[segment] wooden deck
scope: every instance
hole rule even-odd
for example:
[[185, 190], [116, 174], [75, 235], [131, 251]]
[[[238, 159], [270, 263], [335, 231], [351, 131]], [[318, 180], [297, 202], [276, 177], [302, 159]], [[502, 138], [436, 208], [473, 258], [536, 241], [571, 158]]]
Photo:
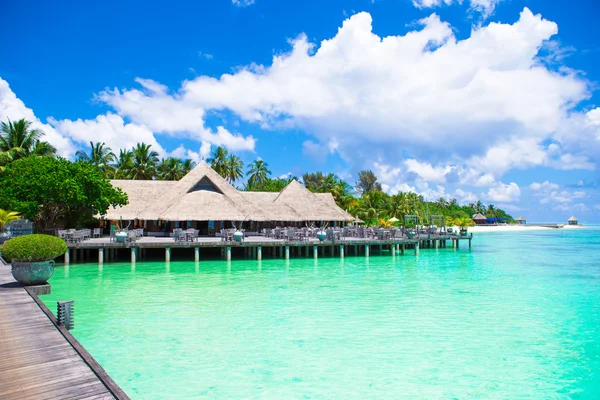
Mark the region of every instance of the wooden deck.
[[65, 328], [58, 329], [42, 307], [41, 301], [14, 281], [10, 272], [10, 266], [6, 265], [0, 259], [0, 400], [89, 399], [128, 399], [125, 393], [108, 377], [104, 371], [70, 334]]

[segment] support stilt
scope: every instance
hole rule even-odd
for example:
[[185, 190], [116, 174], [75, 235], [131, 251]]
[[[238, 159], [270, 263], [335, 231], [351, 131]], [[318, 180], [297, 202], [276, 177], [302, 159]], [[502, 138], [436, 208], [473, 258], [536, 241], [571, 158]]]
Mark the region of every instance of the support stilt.
[[231, 261], [231, 255], [232, 249], [231, 251], [231, 246], [227, 246], [226, 251], [226, 261]]
[[314, 259], [318, 259], [318, 246], [313, 246], [313, 257]]
[[415, 256], [418, 256], [419, 254], [419, 244], [418, 242], [415, 246]]
[[257, 256], [257, 260], [260, 261], [262, 260], [262, 247], [260, 246], [259, 245], [256, 249]]
[[165, 248], [165, 262], [169, 263], [171, 259], [171, 248], [167, 248], [169, 247]]
[[101, 266], [104, 262], [104, 248], [99, 248], [98, 251], [98, 262]]
[[340, 258], [344, 258], [345, 254], [344, 253], [344, 245], [340, 245], [339, 252], [340, 250]]
[[289, 246], [285, 246], [285, 259], [288, 260], [289, 260], [290, 256], [290, 250]]
[[369, 244], [365, 245], [365, 257], [369, 257], [369, 245], [367, 245]]
[[200, 258], [200, 249], [197, 247], [195, 247], [194, 250], [194, 258], [195, 262], [199, 262]]
[[67, 249], [67, 251], [64, 256], [64, 265], [69, 265], [70, 263], [70, 249]]
[[131, 263], [136, 263], [137, 249], [134, 247], [132, 247], [131, 250]]

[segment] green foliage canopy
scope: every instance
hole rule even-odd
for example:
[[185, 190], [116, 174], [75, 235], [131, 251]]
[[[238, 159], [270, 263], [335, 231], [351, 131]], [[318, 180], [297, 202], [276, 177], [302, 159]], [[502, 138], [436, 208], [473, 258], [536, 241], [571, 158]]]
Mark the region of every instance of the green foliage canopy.
[[32, 156], [12, 162], [0, 172], [0, 208], [12, 210], [20, 213], [24, 217], [34, 222], [36, 231], [43, 232], [47, 227], [52, 227], [60, 220], [65, 220], [68, 226], [76, 226], [90, 220], [97, 214], [104, 214], [110, 206], [127, 205], [127, 195], [119, 189], [114, 187], [104, 177], [102, 171], [96, 167], [86, 162], [71, 162], [62, 158], [40, 157]]

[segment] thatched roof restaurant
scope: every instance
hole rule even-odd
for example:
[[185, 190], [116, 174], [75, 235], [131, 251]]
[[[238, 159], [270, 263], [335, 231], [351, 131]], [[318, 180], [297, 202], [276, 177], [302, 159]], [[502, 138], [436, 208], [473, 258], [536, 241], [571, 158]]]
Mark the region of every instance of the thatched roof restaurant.
[[[179, 222], [186, 222], [188, 227], [194, 227], [202, 231], [222, 228], [229, 222], [243, 221], [246, 228], [251, 224], [255, 227], [275, 225], [276, 222], [302, 224], [314, 221], [343, 222], [351, 223], [355, 219], [337, 205], [331, 193], [312, 193], [297, 181], [293, 181], [280, 192], [246, 192], [238, 190], [206, 164], [202, 162], [179, 181], [154, 181], [114, 180], [110, 182], [128, 194], [129, 202], [126, 206], [109, 209], [104, 219], [115, 221], [134, 221], [141, 225], [140, 221], [144, 221], [143, 225], [149, 230], [166, 230], [179, 226]], [[167, 222], [175, 222], [174, 227]]]

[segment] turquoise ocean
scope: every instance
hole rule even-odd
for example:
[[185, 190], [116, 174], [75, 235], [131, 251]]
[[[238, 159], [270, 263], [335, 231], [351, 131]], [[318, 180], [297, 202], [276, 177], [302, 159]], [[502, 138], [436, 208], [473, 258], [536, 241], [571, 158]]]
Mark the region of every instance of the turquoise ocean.
[[423, 249], [417, 258], [410, 251], [404, 255], [374, 254], [369, 258], [360, 257], [277, 260], [192, 261], [157, 262], [86, 264], [58, 266], [51, 280], [53, 294], [40, 297], [54, 311], [58, 300], [75, 300], [76, 326], [72, 333], [133, 399], [468, 399], [600, 399], [600, 226], [580, 229], [475, 234], [472, 249]]

